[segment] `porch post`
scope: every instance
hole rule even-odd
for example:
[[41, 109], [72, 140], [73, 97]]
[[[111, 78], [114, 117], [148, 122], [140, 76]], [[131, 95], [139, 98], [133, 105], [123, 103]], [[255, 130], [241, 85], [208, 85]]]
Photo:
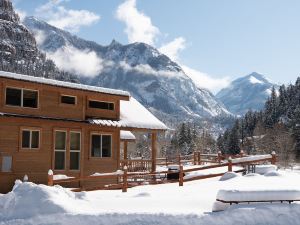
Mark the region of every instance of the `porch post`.
[[156, 166], [157, 150], [157, 132], [152, 132], [151, 138], [152, 140], [151, 145], [152, 143], [152, 149], [151, 147], [152, 153], [152, 166], [151, 170], [152, 172], [156, 172]]
[[123, 150], [124, 156], [124, 160], [127, 160], [128, 158], [128, 157], [127, 153], [128, 155], [127, 151], [128, 145], [128, 143], [125, 139], [124, 143], [124, 147], [123, 145], [124, 149], [123, 148], [124, 152]]

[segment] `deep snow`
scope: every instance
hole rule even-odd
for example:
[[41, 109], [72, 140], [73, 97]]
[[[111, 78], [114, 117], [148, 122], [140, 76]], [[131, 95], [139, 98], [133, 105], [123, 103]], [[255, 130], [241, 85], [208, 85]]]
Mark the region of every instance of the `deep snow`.
[[300, 188], [300, 174], [296, 172], [273, 172], [272, 176], [255, 174], [243, 177], [239, 176], [220, 181], [220, 177], [184, 183], [184, 187], [179, 187], [177, 183], [170, 184], [141, 186], [129, 189], [127, 193], [123, 193], [119, 190], [74, 193], [59, 186], [51, 187], [29, 183], [17, 182], [12, 192], [0, 196], [0, 224], [20, 224], [24, 225], [35, 224], [65, 224], [69, 225], [78, 224], [131, 224], [135, 225], [152, 224], [185, 224], [228, 225], [232, 224], [247, 225], [267, 224], [278, 225], [295, 225], [300, 224], [300, 205], [296, 203], [290, 204], [256, 204], [232, 206], [222, 212], [212, 212], [212, 208], [218, 192], [221, 189], [225, 190], [236, 189], [244, 187], [250, 190], [279, 188], [286, 189], [295, 189]]

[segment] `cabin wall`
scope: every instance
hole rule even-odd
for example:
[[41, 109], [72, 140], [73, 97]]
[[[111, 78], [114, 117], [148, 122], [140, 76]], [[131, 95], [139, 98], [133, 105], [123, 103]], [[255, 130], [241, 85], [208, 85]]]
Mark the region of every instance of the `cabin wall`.
[[[80, 170], [76, 171], [65, 170], [59, 171], [54, 171], [54, 174], [65, 174], [69, 176], [87, 176], [97, 172], [101, 173], [108, 172], [112, 172], [118, 170], [119, 160], [120, 138], [120, 132], [119, 128], [109, 127], [101, 127], [96, 125], [92, 125], [84, 123], [49, 120], [0, 116], [0, 168], [1, 170], [2, 156], [12, 156], [12, 172], [0, 172], [0, 192], [3, 193], [10, 191], [14, 183], [15, 179], [23, 179], [24, 175], [27, 174], [31, 182], [47, 184], [47, 171], [54, 168], [54, 132], [56, 129], [69, 131], [72, 130], [81, 131], [81, 157]], [[91, 140], [90, 136], [92, 132], [111, 134], [112, 136], [112, 158], [95, 158], [91, 157], [90, 152]], [[21, 128], [34, 128], [40, 130], [40, 148], [37, 150], [25, 150], [21, 149]], [[68, 166], [69, 155], [67, 150], [67, 164]], [[108, 181], [110, 184], [112, 181]]]
[[[4, 78], [0, 78], [0, 112], [4, 112], [11, 113], [31, 115], [58, 118], [62, 118], [71, 119], [84, 120], [89, 117], [113, 119], [119, 119], [120, 113], [120, 99], [127, 100], [129, 99], [123, 96], [113, 95], [82, 90], [76, 90], [69, 88], [61, 87], [24, 81], [10, 79]], [[39, 92], [39, 105], [37, 109], [20, 107], [10, 106], [5, 105], [5, 95], [6, 87], [22, 88], [36, 90]], [[111, 102], [115, 104], [114, 110], [94, 109], [88, 107], [88, 99], [100, 101]], [[64, 104], [60, 103], [60, 99], [61, 95], [65, 95], [76, 96], [77, 100], [76, 105]]]

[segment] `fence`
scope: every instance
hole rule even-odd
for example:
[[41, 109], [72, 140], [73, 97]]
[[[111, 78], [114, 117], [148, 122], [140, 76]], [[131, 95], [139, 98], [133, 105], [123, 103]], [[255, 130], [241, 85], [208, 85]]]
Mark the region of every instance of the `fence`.
[[[129, 172], [127, 165], [125, 165], [122, 172], [102, 174], [97, 176], [90, 176], [57, 180], [53, 180], [53, 172], [50, 170], [48, 174], [48, 185], [52, 186], [55, 184], [59, 184], [76, 182], [93, 181], [100, 181], [104, 179], [115, 179], [119, 181], [115, 184], [112, 184], [101, 187], [97, 187], [88, 189], [82, 188], [73, 189], [73, 191], [89, 190], [112, 189], [122, 189], [123, 192], [127, 192], [127, 188], [147, 184], [157, 184], [177, 182], [179, 183], [179, 186], [183, 186], [184, 182], [209, 178], [221, 176], [226, 172], [203, 175], [195, 176], [188, 178], [184, 178], [184, 175], [192, 172], [199, 171], [216, 168], [227, 167], [227, 171], [239, 172], [244, 172], [246, 169], [240, 169], [233, 171], [233, 166], [237, 166], [239, 165], [245, 167], [247, 165], [256, 164], [270, 161], [272, 165], [276, 163], [276, 155], [274, 152], [270, 155], [250, 156], [241, 158], [237, 158], [233, 159], [230, 156], [227, 161], [223, 162], [219, 162], [215, 164], [210, 165], [206, 165], [199, 167], [184, 169], [182, 164], [179, 165], [179, 171], [172, 171], [146, 172]], [[174, 180], [167, 180], [169, 174], [178, 174], [178, 179]], [[184, 160], [180, 161], [184, 163]]]

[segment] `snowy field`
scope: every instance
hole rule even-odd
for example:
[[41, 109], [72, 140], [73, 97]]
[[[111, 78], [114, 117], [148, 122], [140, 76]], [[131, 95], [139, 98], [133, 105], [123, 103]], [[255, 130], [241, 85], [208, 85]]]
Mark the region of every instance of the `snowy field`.
[[29, 183], [17, 182], [12, 192], [0, 196], [0, 224], [18, 225], [16, 224], [28, 225], [32, 224], [43, 225], [65, 224], [69, 225], [82, 224], [106, 224], [115, 225], [128, 224], [137, 225], [160, 224], [186, 224], [227, 225], [233, 224], [238, 225], [295, 225], [300, 224], [300, 203], [266, 203], [246, 204], [229, 206], [225, 211], [217, 212], [212, 212], [212, 208], [216, 199], [218, 192], [222, 190], [219, 195], [227, 191], [273, 191], [284, 192], [295, 191], [296, 195], [300, 193], [300, 173], [289, 171], [281, 171], [279, 172], [269, 172], [264, 175], [254, 174], [256, 175], [238, 176], [220, 181], [220, 177], [184, 183], [184, 187], [179, 187], [177, 183], [169, 184], [141, 186], [129, 189], [127, 193], [122, 193], [121, 190], [74, 193], [59, 186], [51, 187]]

